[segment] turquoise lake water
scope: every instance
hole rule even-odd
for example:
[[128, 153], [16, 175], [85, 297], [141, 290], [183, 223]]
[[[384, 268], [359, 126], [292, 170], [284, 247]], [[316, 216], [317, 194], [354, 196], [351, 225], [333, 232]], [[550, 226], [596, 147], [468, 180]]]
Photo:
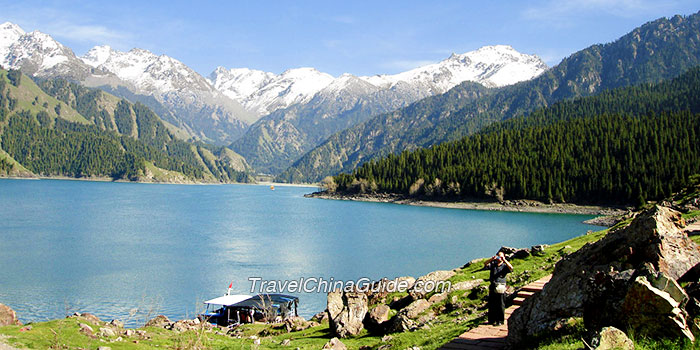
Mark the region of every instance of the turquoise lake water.
[[[250, 294], [250, 276], [268, 280], [321, 278], [340, 280], [422, 275], [435, 270], [459, 267], [469, 260], [494, 254], [500, 246], [528, 247], [535, 244], [559, 242], [600, 227], [582, 224], [591, 216], [477, 211], [303, 198], [303, 194], [313, 192], [316, 188], [278, 187], [273, 191], [267, 186], [243, 185], [168, 185], [47, 180], [19, 180], [1, 179], [0, 187], [0, 302], [12, 307], [23, 322], [60, 318], [73, 312], [91, 312], [104, 320], [121, 319], [131, 326], [141, 326], [147, 317], [164, 314], [172, 319], [192, 317], [201, 310], [202, 301], [223, 295], [232, 280], [234, 294]], [[296, 293], [300, 298], [300, 315], [307, 317], [325, 309], [326, 295], [321, 293]]]

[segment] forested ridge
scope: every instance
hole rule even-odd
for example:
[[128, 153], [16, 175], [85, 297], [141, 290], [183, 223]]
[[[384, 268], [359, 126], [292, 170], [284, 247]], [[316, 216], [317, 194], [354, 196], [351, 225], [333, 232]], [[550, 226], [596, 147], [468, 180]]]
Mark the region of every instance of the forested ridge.
[[500, 88], [480, 98], [472, 100], [461, 98], [468, 85], [460, 84], [445, 94], [424, 99], [402, 109], [381, 115], [331, 136], [326, 141], [303, 156], [278, 177], [278, 181], [299, 182], [315, 182], [326, 176], [352, 171], [364, 162], [391, 154], [456, 140], [479, 131], [490, 124], [521, 115], [566, 99], [594, 95], [609, 89], [645, 83], [654, 83], [675, 77], [700, 63], [700, 12], [692, 15], [663, 18], [644, 24], [611, 43], [594, 45], [574, 53], [538, 77], [528, 81]]
[[[204, 144], [194, 144], [177, 139], [151, 110], [139, 103], [134, 104], [107, 94], [99, 90], [86, 88], [77, 84], [58, 79], [38, 81], [38, 86], [47, 94], [66, 104], [48, 103], [49, 97], [36, 92], [29, 109], [19, 108], [17, 95], [24, 98], [31, 94], [34, 81], [11, 69], [0, 80], [0, 147], [18, 162], [34, 173], [46, 176], [65, 176], [74, 177], [107, 176], [116, 179], [137, 180], [146, 173], [146, 161], [159, 168], [180, 173], [192, 180], [208, 181], [239, 182], [249, 181], [249, 176], [246, 172], [236, 171], [223, 161], [204, 155], [216, 150]], [[67, 106], [81, 115], [87, 122], [75, 122], [61, 118]], [[2, 161], [0, 172], [9, 173], [11, 167]], [[8, 82], [18, 89], [11, 93]]]
[[437, 198], [486, 197], [501, 199], [536, 199], [545, 201], [589, 203], [637, 203], [645, 200], [662, 198], [682, 188], [689, 176], [700, 171], [700, 68], [694, 68], [677, 78], [666, 82], [610, 90], [598, 95], [559, 103], [487, 128], [472, 136], [424, 149], [393, 155], [366, 163], [351, 174], [340, 174], [327, 186], [341, 192], [378, 192]]

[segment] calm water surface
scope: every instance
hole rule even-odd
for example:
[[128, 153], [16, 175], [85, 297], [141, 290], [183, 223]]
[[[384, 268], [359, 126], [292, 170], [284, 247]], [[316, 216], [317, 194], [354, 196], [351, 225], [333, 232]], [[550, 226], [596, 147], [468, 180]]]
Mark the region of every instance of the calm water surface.
[[[458, 267], [472, 259], [493, 254], [502, 245], [524, 247], [542, 243], [555, 243], [584, 233], [597, 227], [580, 223], [590, 216], [477, 211], [406, 206], [381, 203], [366, 203], [302, 198], [314, 188], [278, 187], [272, 192], [267, 186], [237, 185], [192, 186], [45, 180], [2, 180], [0, 186], [0, 302], [11, 306], [25, 322], [57, 318], [76, 311], [93, 313], [105, 320], [117, 318], [137, 327], [149, 316], [164, 314], [173, 319], [189, 318], [201, 310], [201, 301], [222, 295], [233, 280], [233, 293], [250, 294], [248, 277], [278, 280], [317, 277], [351, 280], [411, 275], [416, 277], [434, 270]], [[325, 309], [325, 294], [300, 294], [300, 315], [307, 317]]]

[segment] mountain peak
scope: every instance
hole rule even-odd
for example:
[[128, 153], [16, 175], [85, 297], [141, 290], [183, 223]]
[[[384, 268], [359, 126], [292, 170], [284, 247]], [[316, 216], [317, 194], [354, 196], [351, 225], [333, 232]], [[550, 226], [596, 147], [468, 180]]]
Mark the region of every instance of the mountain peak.
[[10, 46], [14, 43], [22, 36], [26, 34], [24, 30], [17, 25], [13, 23], [9, 22], [4, 23], [0, 24], [0, 56], [4, 57], [8, 51]]

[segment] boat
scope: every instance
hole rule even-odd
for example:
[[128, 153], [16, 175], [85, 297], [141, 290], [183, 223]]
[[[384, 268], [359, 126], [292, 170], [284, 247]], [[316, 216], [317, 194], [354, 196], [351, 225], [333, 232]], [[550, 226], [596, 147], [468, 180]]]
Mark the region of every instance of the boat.
[[219, 326], [230, 326], [244, 323], [265, 322], [276, 322], [292, 316], [298, 316], [298, 297], [281, 294], [235, 295], [226, 295], [203, 302], [206, 306], [206, 310], [203, 314], [199, 315], [200, 319]]

